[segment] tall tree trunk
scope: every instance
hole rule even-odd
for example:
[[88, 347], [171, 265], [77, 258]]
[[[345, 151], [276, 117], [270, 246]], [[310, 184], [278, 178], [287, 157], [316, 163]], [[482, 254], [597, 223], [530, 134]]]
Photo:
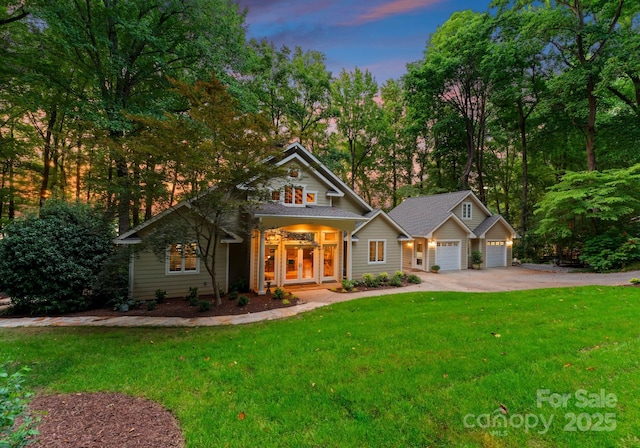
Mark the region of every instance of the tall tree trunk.
[[519, 108], [519, 125], [522, 161], [522, 199], [520, 219], [520, 232], [525, 242], [524, 251], [526, 254], [526, 240], [525, 236], [528, 228], [528, 151], [526, 129], [526, 119], [524, 114], [522, 108]]
[[595, 129], [597, 106], [597, 99], [595, 95], [595, 82], [592, 76], [590, 75], [587, 82], [587, 94], [589, 109], [587, 126], [586, 127], [586, 145], [587, 167], [589, 171], [596, 171], [597, 168], [596, 163], [596, 156], [595, 152], [596, 142], [596, 127]]
[[50, 112], [46, 130], [44, 135], [43, 156], [43, 167], [42, 180], [39, 195], [39, 206], [42, 207], [49, 195], [48, 191], [50, 174], [52, 149], [53, 131], [57, 115], [57, 110], [55, 105]]

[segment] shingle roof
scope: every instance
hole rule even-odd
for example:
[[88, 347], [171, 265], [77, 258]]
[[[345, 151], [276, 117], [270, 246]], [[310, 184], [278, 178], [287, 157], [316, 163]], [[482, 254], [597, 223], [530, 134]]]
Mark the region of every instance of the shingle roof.
[[314, 217], [334, 219], [350, 219], [369, 220], [366, 216], [356, 214], [350, 211], [334, 207], [316, 206], [295, 207], [287, 206], [277, 203], [266, 203], [258, 206], [255, 212], [255, 216], [285, 216]]
[[473, 230], [475, 234], [479, 236], [484, 234], [487, 231], [497, 222], [502, 218], [500, 215], [495, 215], [488, 217], [483, 221], [474, 229]]
[[406, 199], [398, 206], [389, 212], [389, 216], [397, 222], [413, 236], [423, 236], [427, 235], [433, 231], [449, 217], [454, 207], [472, 193], [469, 191], [461, 191], [457, 192], [427, 196], [411, 197]]

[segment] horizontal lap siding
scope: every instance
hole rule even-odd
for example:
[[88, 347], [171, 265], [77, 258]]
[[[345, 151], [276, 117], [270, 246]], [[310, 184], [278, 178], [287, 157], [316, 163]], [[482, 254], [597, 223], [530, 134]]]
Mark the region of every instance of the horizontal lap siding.
[[[436, 241], [453, 240], [459, 240], [461, 245], [461, 269], [468, 269], [468, 242], [467, 233], [456, 223], [450, 219], [435, 232], [434, 233], [434, 238]], [[430, 263], [435, 263], [435, 251], [431, 250], [433, 254], [433, 259], [429, 259]], [[426, 267], [430, 268], [431, 264]]]
[[[409, 272], [413, 269], [413, 265], [414, 247], [411, 247], [407, 244], [402, 244], [402, 250], [403, 254], [402, 257], [402, 269], [405, 273]], [[414, 244], [415, 246], [415, 241]]]
[[[470, 229], [474, 229], [486, 219], [489, 215], [485, 214], [483, 210], [481, 210], [475, 202], [471, 200], [467, 201], [464, 201], [457, 206], [452, 212]], [[472, 204], [472, 219], [462, 219], [462, 204], [468, 202]]]
[[[373, 222], [369, 222], [362, 230], [357, 233], [358, 241], [352, 244], [352, 279], [361, 279], [364, 273], [378, 274], [384, 272], [391, 274], [398, 270], [402, 270], [401, 260], [402, 254], [402, 250], [401, 243], [397, 240], [398, 232], [394, 229], [379, 215]], [[369, 240], [386, 240], [386, 254], [385, 263], [377, 264], [369, 264]]]
[[[154, 299], [156, 290], [167, 290], [167, 297], [182, 297], [186, 296], [190, 287], [197, 287], [200, 294], [213, 294], [211, 278], [202, 260], [200, 260], [200, 271], [196, 274], [189, 273], [181, 274], [166, 274], [166, 261], [161, 261], [152, 253], [147, 251], [136, 254], [134, 261], [134, 272], [133, 295], [134, 299]], [[222, 244], [217, 248], [216, 261], [216, 279], [223, 290], [227, 290], [226, 279], [226, 261], [227, 249], [226, 245]]]

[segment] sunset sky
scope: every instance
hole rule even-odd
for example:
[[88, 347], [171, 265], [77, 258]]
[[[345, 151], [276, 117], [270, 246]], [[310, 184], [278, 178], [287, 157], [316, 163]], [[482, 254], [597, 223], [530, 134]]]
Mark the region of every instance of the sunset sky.
[[277, 46], [286, 45], [291, 48], [299, 46], [304, 50], [319, 50], [327, 56], [327, 69], [337, 76], [342, 68], [351, 71], [356, 67], [369, 70], [380, 85], [390, 78], [397, 79], [406, 72], [406, 64], [422, 58], [428, 37], [456, 11], [470, 9], [481, 12], [488, 11], [489, 0], [256, 0], [237, 0], [241, 7], [248, 8], [247, 21], [249, 38], [266, 38]]

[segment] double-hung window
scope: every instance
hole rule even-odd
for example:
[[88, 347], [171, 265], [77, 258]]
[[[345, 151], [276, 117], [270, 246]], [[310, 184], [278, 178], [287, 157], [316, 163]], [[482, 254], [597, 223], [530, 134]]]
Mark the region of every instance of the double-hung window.
[[196, 243], [188, 243], [186, 244], [171, 244], [168, 249], [167, 264], [167, 273], [171, 274], [188, 273], [199, 273], [199, 261], [197, 253], [197, 247]]
[[386, 240], [369, 240], [369, 253], [368, 264], [381, 264], [386, 262]]

